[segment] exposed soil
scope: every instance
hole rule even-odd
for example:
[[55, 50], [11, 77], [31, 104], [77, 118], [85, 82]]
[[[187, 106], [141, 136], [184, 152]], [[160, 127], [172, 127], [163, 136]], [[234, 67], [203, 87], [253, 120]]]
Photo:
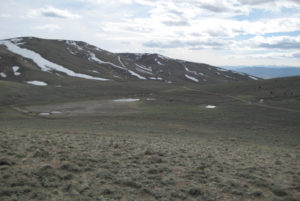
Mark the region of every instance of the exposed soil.
[[[127, 102], [107, 100], [101, 100], [99, 101], [93, 101], [75, 102], [56, 104], [43, 105], [35, 106], [31, 106], [25, 107], [24, 111], [30, 114], [40, 115], [44, 113], [48, 113], [51, 117], [65, 117], [83, 115], [102, 115], [109, 114], [109, 115], [126, 113], [135, 112], [136, 110], [134, 102]], [[45, 114], [41, 116], [46, 116]]]

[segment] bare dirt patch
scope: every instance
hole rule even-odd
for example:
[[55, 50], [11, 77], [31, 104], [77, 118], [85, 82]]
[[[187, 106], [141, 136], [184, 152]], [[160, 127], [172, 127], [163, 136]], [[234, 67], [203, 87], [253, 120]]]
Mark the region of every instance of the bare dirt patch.
[[65, 117], [83, 115], [101, 115], [110, 114], [108, 115], [117, 114], [128, 113], [137, 111], [136, 107], [134, 102], [129, 102], [106, 100], [99, 101], [94, 101], [74, 102], [58, 104], [45, 105], [31, 106], [25, 108], [25, 110], [36, 115], [45, 116], [40, 114], [48, 113], [47, 117]]

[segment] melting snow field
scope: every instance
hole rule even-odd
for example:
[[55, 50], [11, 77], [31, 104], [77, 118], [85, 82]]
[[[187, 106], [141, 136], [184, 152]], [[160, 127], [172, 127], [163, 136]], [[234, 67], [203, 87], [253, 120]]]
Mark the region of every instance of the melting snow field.
[[257, 78], [253, 76], [249, 76], [250, 78], [254, 80], [259, 80]]
[[107, 64], [117, 68], [124, 69], [126, 69], [122, 67], [114, 64], [110, 62], [103, 61], [97, 58], [95, 54], [91, 52], [89, 52], [90, 56], [89, 58], [90, 62], [91, 60], [96, 62], [100, 64]]
[[128, 70], [129, 73], [134, 76], [140, 78], [138, 79], [146, 80], [146, 78], [138, 74], [131, 70]]
[[18, 46], [9, 41], [0, 41], [0, 45], [1, 44], [5, 45], [8, 49], [10, 51], [14, 53], [22, 56], [26, 58], [32, 59], [41, 69], [42, 71], [46, 71], [49, 72], [53, 70], [65, 73], [66, 74], [73, 77], [78, 77], [86, 79], [90, 79], [103, 81], [107, 81], [108, 79], [101, 78], [79, 73], [77, 73], [62, 66], [54, 63], [45, 59], [35, 52], [24, 48], [21, 48]]
[[44, 116], [49, 116], [51, 114], [47, 112], [41, 112], [43, 113], [39, 113], [39, 115]]
[[135, 102], [141, 100], [137, 98], [137, 99], [132, 98], [128, 98], [126, 99], [117, 99], [112, 101], [117, 102]]
[[184, 65], [185, 71], [186, 71], [195, 75], [200, 75], [204, 76], [204, 74], [203, 73], [190, 70], [186, 65], [182, 63], [183, 67]]
[[3, 72], [1, 72], [0, 75], [0, 77], [5, 78], [8, 76]]
[[140, 71], [140, 72], [149, 74], [153, 75], [152, 70], [152, 69], [153, 68], [144, 66], [136, 64], [135, 64], [138, 68], [135, 69], [139, 71]]
[[164, 65], [164, 64], [160, 62], [156, 57], [155, 60], [158, 65]]
[[42, 86], [47, 86], [47, 83], [40, 81], [27, 81], [26, 83], [33, 85]]
[[52, 111], [51, 114], [61, 114], [63, 112], [57, 111]]
[[126, 67], [121, 60], [120, 56], [118, 56], [119, 63], [121, 64], [123, 69], [126, 69], [131, 75], [143, 80], [146, 80], [146, 78], [138, 74], [131, 70], [127, 70], [127, 68]]
[[193, 81], [198, 82], [200, 81], [198, 79], [191, 76], [185, 74], [185, 77]]
[[217, 107], [213, 105], [208, 105], [204, 108], [211, 109], [213, 109]]
[[21, 75], [21, 73], [17, 71], [20, 69], [18, 66], [14, 66], [12, 67], [14, 75], [17, 76]]
[[149, 77], [149, 79], [154, 80], [164, 80], [160, 77]]

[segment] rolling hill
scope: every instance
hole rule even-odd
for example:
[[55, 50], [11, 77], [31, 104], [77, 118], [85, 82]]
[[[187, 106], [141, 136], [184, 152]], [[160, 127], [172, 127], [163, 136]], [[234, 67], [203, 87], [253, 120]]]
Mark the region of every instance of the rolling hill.
[[0, 79], [4, 80], [30, 84], [43, 85], [53, 84], [62, 85], [61, 80], [65, 79], [86, 79], [98, 81], [144, 81], [148, 80], [152, 81], [170, 83], [180, 83], [191, 82], [199, 84], [224, 83], [237, 81], [254, 80], [258, 78], [241, 73], [231, 71], [204, 64], [189, 62], [170, 58], [157, 54], [134, 54], [130, 53], [118, 54], [112, 53], [86, 43], [78, 41], [60, 40], [51, 40], [29, 37], [16, 38], [0, 41]]

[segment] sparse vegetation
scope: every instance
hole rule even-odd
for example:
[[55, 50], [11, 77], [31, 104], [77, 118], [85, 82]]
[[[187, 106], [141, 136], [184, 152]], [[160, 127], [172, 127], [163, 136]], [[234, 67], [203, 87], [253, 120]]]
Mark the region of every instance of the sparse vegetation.
[[[57, 130], [44, 135], [45, 130], [31, 129], [15, 129], [2, 130], [1, 154], [4, 159], [1, 160], [0, 195], [2, 200], [26, 199], [35, 200], [43, 199], [50, 200], [68, 199], [99, 200], [103, 199], [112, 200], [246, 200], [273, 200], [285, 198], [296, 201], [298, 190], [292, 187], [299, 185], [296, 180], [292, 178], [299, 177], [297, 172], [298, 168], [297, 161], [287, 155], [299, 155], [299, 150], [283, 147], [267, 146], [244, 142], [231, 141], [230, 139], [204, 138], [177, 135], [172, 137], [162, 135], [158, 137], [147, 135], [122, 135], [87, 133], [68, 133]], [[41, 157], [35, 157], [33, 146], [48, 153], [45, 158]], [[270, 166], [275, 158], [283, 163], [279, 166]], [[22, 139], [22, 146], [16, 145], [16, 139]], [[119, 145], [117, 149], [111, 145], [111, 141]], [[25, 154], [24, 158], [20, 160], [19, 154]], [[278, 178], [286, 178], [283, 184]]]

